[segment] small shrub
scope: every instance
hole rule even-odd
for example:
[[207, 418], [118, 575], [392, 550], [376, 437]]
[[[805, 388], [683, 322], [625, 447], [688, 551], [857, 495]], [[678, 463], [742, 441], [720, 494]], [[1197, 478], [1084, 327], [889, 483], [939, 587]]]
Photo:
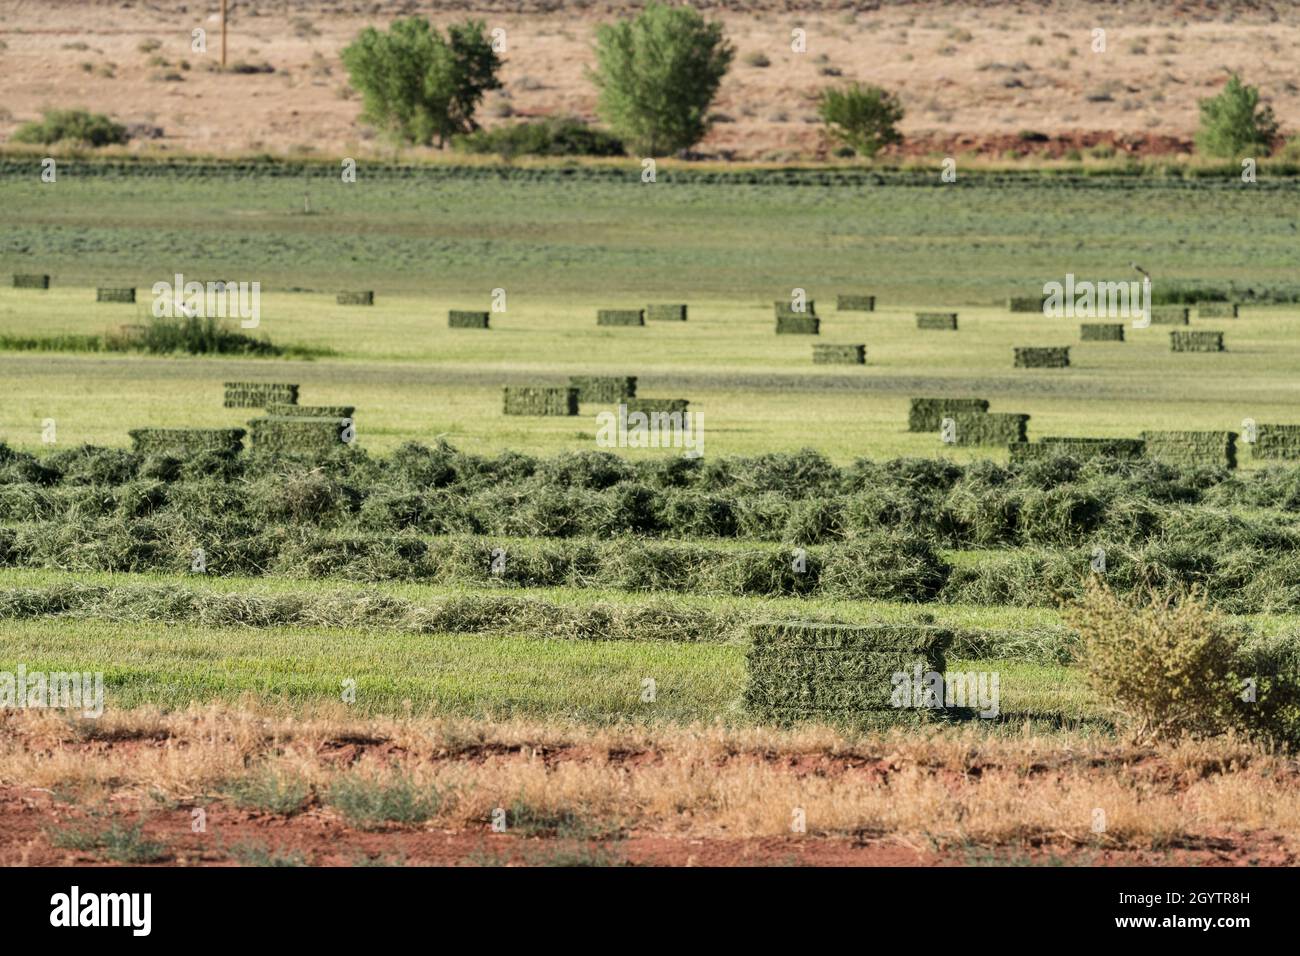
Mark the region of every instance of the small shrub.
[[1234, 158], [1255, 153], [1267, 155], [1279, 134], [1279, 128], [1271, 107], [1259, 105], [1259, 92], [1257, 88], [1243, 84], [1237, 74], [1233, 73], [1218, 96], [1199, 101], [1200, 127], [1196, 137], [1197, 146], [1200, 151], [1212, 156]]
[[553, 156], [622, 156], [625, 152], [622, 142], [612, 134], [589, 126], [578, 118], [551, 118], [535, 122], [521, 123], [492, 130], [481, 130], [455, 137], [452, 142], [453, 148], [459, 151], [474, 154], [495, 153], [507, 159], [520, 155]]
[[13, 142], [47, 145], [62, 142], [76, 142], [95, 147], [126, 143], [128, 138], [126, 128], [102, 114], [92, 114], [85, 110], [44, 110], [42, 120], [25, 123], [16, 130], [12, 137]]
[[897, 126], [904, 116], [903, 107], [893, 94], [879, 87], [859, 84], [854, 84], [842, 89], [826, 89], [821, 95], [817, 113], [828, 127], [832, 136], [865, 157], [873, 157], [884, 147], [903, 142]]

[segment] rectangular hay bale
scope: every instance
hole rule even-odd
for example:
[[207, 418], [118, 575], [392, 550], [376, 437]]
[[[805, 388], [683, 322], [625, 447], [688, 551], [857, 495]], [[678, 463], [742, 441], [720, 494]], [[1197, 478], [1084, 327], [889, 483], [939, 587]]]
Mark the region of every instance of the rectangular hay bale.
[[603, 309], [597, 311], [597, 326], [643, 326], [645, 322], [645, 310], [625, 309]]
[[779, 318], [783, 316], [811, 316], [816, 314], [815, 301], [811, 299], [806, 299], [803, 304], [803, 309], [799, 310], [795, 309], [792, 302], [785, 300], [776, 300], [774, 304], [775, 317]]
[[838, 311], [857, 311], [874, 312], [876, 297], [872, 295], [860, 294], [839, 294], [836, 300], [836, 307]]
[[1069, 355], [1069, 347], [1014, 347], [1014, 367], [1021, 368], [1063, 368], [1070, 366]]
[[224, 407], [253, 408], [265, 408], [271, 404], [297, 405], [299, 385], [289, 383], [242, 382], [224, 382]]
[[569, 376], [569, 386], [578, 390], [578, 402], [616, 403], [623, 399], [636, 396], [637, 377], [633, 376]]
[[1273, 460], [1300, 461], [1300, 424], [1258, 424], [1252, 453], [1254, 458]]
[[1048, 436], [1040, 439], [1036, 442], [1009, 443], [1010, 462], [1017, 463], [1059, 456], [1068, 456], [1082, 462], [1097, 458], [1137, 459], [1143, 456], [1146, 444], [1140, 439], [1087, 438]]
[[341, 305], [373, 306], [374, 302], [374, 294], [373, 290], [365, 290], [361, 291], [343, 291], [338, 293], [336, 297], [336, 304]]
[[145, 428], [129, 430], [128, 434], [132, 440], [134, 453], [145, 455], [168, 455], [181, 458], [208, 452], [233, 457], [243, 450], [242, 440], [247, 433], [245, 429], [206, 429], [200, 428], [184, 429]]
[[448, 328], [488, 329], [490, 314], [486, 311], [448, 310]]
[[1145, 445], [1145, 454], [1150, 458], [1172, 464], [1191, 466], [1206, 466], [1233, 469], [1237, 467], [1236, 448], [1237, 433], [1230, 431], [1195, 431], [1167, 430], [1163, 431], [1144, 431], [1139, 434]]
[[913, 397], [910, 401], [908, 424], [908, 432], [934, 432], [939, 430], [944, 417], [953, 417], [960, 413], [987, 413], [990, 401], [977, 398]]
[[354, 418], [355, 406], [328, 406], [322, 405], [316, 406], [298, 405], [286, 403], [270, 403], [265, 408], [268, 416], [276, 418], [331, 418], [335, 419]]
[[924, 330], [958, 330], [958, 313], [952, 312], [918, 312], [915, 314], [916, 320], [916, 328]]
[[104, 303], [134, 303], [136, 299], [136, 288], [114, 288], [102, 287], [96, 289], [96, 301]]
[[550, 416], [574, 416], [578, 414], [578, 389], [573, 387], [550, 387], [506, 386], [504, 390], [504, 414], [511, 415]]
[[50, 284], [50, 276], [43, 274], [13, 274], [13, 288], [40, 289], [48, 289]]
[[1124, 323], [1083, 323], [1080, 327], [1082, 341], [1110, 341], [1121, 342], [1125, 341]]
[[801, 334], [818, 335], [820, 331], [820, 321], [817, 316], [809, 314], [790, 314], [786, 315], [778, 315], [776, 319], [776, 334]]
[[645, 317], [647, 321], [687, 321], [687, 304], [648, 304], [645, 310]]
[[1198, 330], [1191, 331], [1174, 331], [1170, 332], [1171, 342], [1171, 350], [1175, 352], [1224, 352], [1223, 335], [1222, 331]]
[[1189, 308], [1180, 306], [1151, 306], [1150, 311], [1150, 320], [1153, 325], [1160, 324], [1187, 325], [1189, 318]]
[[618, 403], [626, 406], [628, 413], [639, 412], [648, 414], [661, 413], [683, 413], [687, 411], [689, 400], [683, 399], [655, 398], [627, 398]]
[[855, 364], [862, 365], [866, 364], [866, 344], [819, 344], [812, 345], [813, 351], [812, 359], [814, 364]]
[[1027, 441], [1027, 425], [1030, 415], [1021, 413], [991, 412], [958, 412], [952, 415], [954, 444], [958, 446], [989, 446], [1023, 442]]
[[1237, 318], [1239, 314], [1239, 304], [1234, 302], [1198, 302], [1196, 306], [1198, 319], [1213, 318]]
[[346, 445], [344, 438], [345, 430], [353, 424], [351, 417], [308, 417], [269, 416], [248, 421], [253, 449], [261, 451], [299, 453], [327, 452]]
[[1025, 313], [1042, 312], [1045, 298], [1042, 294], [1037, 296], [1011, 297], [1007, 299], [1007, 311], [1014, 313]]

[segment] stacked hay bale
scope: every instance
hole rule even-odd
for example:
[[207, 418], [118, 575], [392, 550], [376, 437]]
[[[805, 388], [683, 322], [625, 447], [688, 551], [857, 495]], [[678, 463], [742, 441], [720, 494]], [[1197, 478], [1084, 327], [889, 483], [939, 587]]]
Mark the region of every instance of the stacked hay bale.
[[597, 311], [597, 326], [643, 326], [645, 322], [645, 310], [621, 309], [603, 309]]
[[448, 310], [448, 328], [458, 328], [489, 329], [489, 312], [483, 311]]
[[990, 404], [987, 400], [975, 398], [914, 397], [910, 401], [908, 424], [908, 432], [934, 432], [939, 430], [943, 419], [949, 417], [953, 418], [962, 413], [987, 413]]
[[1291, 461], [1300, 460], [1300, 424], [1259, 424], [1256, 428], [1256, 437], [1253, 449], [1253, 457], [1260, 459], [1287, 460]]
[[1189, 308], [1180, 306], [1151, 306], [1150, 311], [1150, 320], [1152, 324], [1164, 324], [1187, 325], [1189, 317]]
[[40, 289], [48, 289], [50, 284], [50, 276], [43, 274], [13, 274], [13, 288]]
[[1170, 333], [1171, 339], [1171, 350], [1175, 352], [1224, 352], [1223, 335], [1222, 331], [1196, 330], [1194, 331], [1175, 331]]
[[1042, 312], [1045, 299], [1042, 294], [1030, 297], [1010, 297], [1007, 301], [1007, 311], [1014, 313], [1025, 313]]
[[860, 294], [841, 294], [837, 296], [836, 305], [837, 311], [859, 311], [874, 312], [876, 297], [872, 295]]
[[508, 415], [553, 416], [574, 416], [578, 414], [578, 389], [571, 387], [535, 387], [505, 386], [504, 391], [504, 413]]
[[355, 406], [315, 406], [297, 405], [285, 403], [271, 403], [266, 406], [266, 411], [269, 416], [276, 417], [350, 419], [354, 418]]
[[96, 301], [103, 303], [134, 303], [136, 299], [136, 288], [112, 288], [102, 287], [96, 289]]
[[1123, 323], [1084, 323], [1080, 325], [1082, 341], [1108, 341], [1121, 342], [1125, 341], [1124, 327]]
[[1069, 366], [1069, 347], [1014, 347], [1014, 367], [1021, 368], [1063, 368]]
[[1213, 318], [1237, 318], [1239, 313], [1239, 303], [1227, 302], [1198, 302], [1196, 306], [1198, 319]]
[[1009, 443], [1010, 461], [1015, 463], [1059, 456], [1068, 456], [1078, 461], [1085, 461], [1096, 458], [1138, 459], [1144, 454], [1145, 444], [1141, 439], [1123, 439], [1056, 437], [1044, 437], [1037, 442]]
[[618, 403], [624, 399], [634, 397], [636, 393], [637, 380], [635, 376], [618, 377], [614, 376], [570, 376], [568, 385], [578, 391], [578, 402]]
[[747, 629], [750, 643], [746, 658], [747, 682], [743, 698], [747, 710], [759, 718], [781, 723], [807, 718], [873, 727], [917, 723], [940, 718], [944, 691], [940, 688], [938, 706], [924, 706], [924, 699], [912, 693], [913, 684], [923, 684], [927, 676], [945, 674], [945, 652], [953, 639], [952, 631], [930, 625], [884, 624], [853, 625], [826, 623], [787, 622], [754, 624]]
[[366, 290], [364, 291], [347, 291], [339, 292], [336, 297], [336, 301], [338, 305], [348, 305], [371, 306], [374, 304], [374, 294], [373, 290]]
[[953, 444], [961, 446], [989, 446], [1025, 442], [1027, 438], [1027, 426], [1030, 416], [1022, 413], [968, 412], [959, 412], [951, 416], [954, 423]]
[[627, 398], [620, 403], [627, 405], [627, 413], [640, 412], [648, 414], [657, 413], [685, 413], [690, 400], [682, 399], [652, 398]]
[[169, 429], [147, 428], [128, 431], [133, 443], [133, 451], [142, 455], [166, 455], [179, 458], [185, 458], [204, 453], [214, 453], [231, 457], [238, 455], [243, 449], [242, 440], [247, 433], [243, 428], [223, 429]]
[[645, 316], [648, 321], [687, 321], [687, 304], [648, 304], [645, 310]]
[[328, 452], [351, 443], [351, 438], [353, 422], [350, 417], [318, 417], [268, 416], [249, 421], [252, 445], [255, 450], [282, 453], [319, 453]]
[[807, 300], [804, 311], [797, 311], [787, 302], [778, 300], [774, 304], [777, 334], [808, 334], [817, 335], [820, 331], [820, 319], [815, 313], [815, 301]]
[[866, 344], [813, 344], [813, 364], [853, 364], [864, 365], [866, 361]]
[[297, 405], [299, 385], [284, 383], [244, 382], [224, 382], [224, 407], [233, 408], [264, 408], [272, 404]]
[[1139, 434], [1145, 445], [1145, 453], [1148, 457], [1171, 464], [1197, 466], [1222, 467], [1232, 469], [1237, 467], [1236, 448], [1237, 433], [1230, 431], [1173, 431], [1144, 431]]
[[916, 328], [923, 330], [958, 330], [958, 313], [952, 312], [916, 312]]

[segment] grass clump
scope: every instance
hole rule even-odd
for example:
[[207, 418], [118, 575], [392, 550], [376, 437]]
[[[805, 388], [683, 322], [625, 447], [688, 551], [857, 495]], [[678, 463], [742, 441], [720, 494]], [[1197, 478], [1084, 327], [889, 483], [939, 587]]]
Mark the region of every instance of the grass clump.
[[311, 786], [307, 781], [298, 776], [264, 767], [256, 772], [228, 783], [224, 791], [238, 807], [245, 809], [261, 810], [284, 816], [292, 815], [302, 810], [311, 796]]
[[328, 793], [328, 802], [342, 813], [349, 823], [362, 829], [381, 829], [390, 824], [418, 824], [434, 816], [441, 807], [443, 796], [436, 788], [418, 785], [410, 776], [396, 775], [384, 778], [359, 772], [354, 772], [341, 777], [332, 784]]
[[114, 822], [103, 830], [83, 829], [58, 829], [47, 831], [47, 837], [53, 847], [95, 853], [108, 861], [131, 864], [140, 864], [161, 861], [169, 856], [167, 844], [146, 839], [143, 834], [143, 822], [138, 822], [130, 827]]

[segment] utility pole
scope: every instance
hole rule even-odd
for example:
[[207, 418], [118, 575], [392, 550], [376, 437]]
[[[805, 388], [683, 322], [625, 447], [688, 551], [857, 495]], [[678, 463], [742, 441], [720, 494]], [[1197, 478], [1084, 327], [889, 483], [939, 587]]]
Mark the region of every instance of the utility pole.
[[227, 0], [221, 0], [221, 64], [224, 71], [227, 65]]

